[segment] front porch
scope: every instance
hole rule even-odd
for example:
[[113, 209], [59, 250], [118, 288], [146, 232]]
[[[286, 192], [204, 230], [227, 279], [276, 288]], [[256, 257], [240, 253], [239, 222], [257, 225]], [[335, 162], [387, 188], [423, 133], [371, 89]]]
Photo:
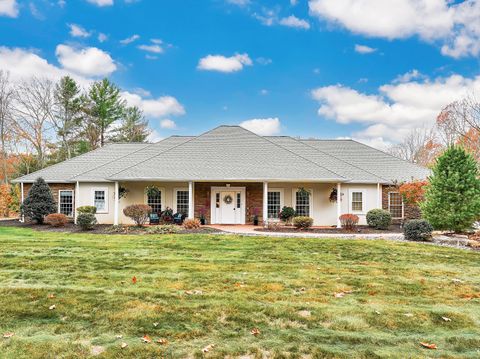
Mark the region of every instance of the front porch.
[[[167, 207], [172, 209], [174, 213], [184, 213], [190, 218], [199, 218], [203, 216], [208, 224], [234, 224], [239, 225], [252, 224], [256, 216], [261, 226], [266, 218], [269, 221], [278, 221], [278, 214], [284, 206], [293, 207], [298, 213], [314, 218], [314, 226], [341, 226], [337, 218], [344, 213], [356, 213], [360, 218], [360, 224], [366, 224], [365, 216], [369, 209], [382, 207], [382, 190], [379, 184], [362, 184], [279, 182], [136, 182], [118, 182], [99, 185], [98, 183], [77, 183], [75, 208], [84, 205], [96, 205], [102, 207], [97, 216], [100, 223], [121, 224], [132, 224], [131, 220], [123, 214], [123, 208], [133, 204], [149, 204], [155, 212], [164, 211]], [[152, 197], [146, 193], [146, 188], [152, 186], [158, 189], [158, 195]], [[297, 195], [300, 188], [306, 189], [310, 194], [307, 198]], [[337, 201], [331, 201], [331, 194], [335, 189], [339, 195]], [[119, 192], [125, 194], [119, 198]], [[103, 199], [106, 203], [100, 203]]]

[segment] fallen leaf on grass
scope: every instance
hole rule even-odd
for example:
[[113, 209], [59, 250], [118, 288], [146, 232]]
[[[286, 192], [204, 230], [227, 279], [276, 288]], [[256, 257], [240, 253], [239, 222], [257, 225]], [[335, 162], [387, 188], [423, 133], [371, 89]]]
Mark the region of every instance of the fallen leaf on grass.
[[128, 345], [128, 344], [124, 342], [121, 344], [121, 349], [123, 349], [129, 346]]
[[405, 313], [404, 316], [408, 317], [412, 317], [415, 315], [411, 313]]
[[49, 310], [53, 310], [56, 309], [56, 305], [54, 304], [50, 306], [49, 309]]
[[135, 284], [137, 283], [137, 279], [136, 276], [133, 276], [132, 279], [132, 283]]
[[157, 322], [156, 322], [152, 324], [154, 325], [152, 326], [156, 327], [160, 324]]
[[461, 279], [455, 278], [451, 280], [453, 281], [452, 282], [456, 284], [460, 283], [464, 283], [463, 282]]
[[168, 344], [168, 340], [164, 338], [161, 338], [156, 341], [157, 343], [162, 345], [166, 345]]
[[143, 342], [148, 344], [152, 342], [152, 340], [148, 335], [144, 335], [141, 339]]
[[430, 349], [437, 349], [437, 345], [433, 343], [420, 342], [420, 345], [425, 348]]
[[261, 333], [259, 329], [258, 328], [254, 328], [251, 330], [251, 334], [255, 336], [259, 335]]
[[442, 317], [442, 319], [446, 322], [451, 322], [451, 319], [447, 317]]
[[334, 292], [334, 297], [337, 298], [343, 298], [346, 294], [350, 294], [354, 291], [349, 290], [348, 291]]
[[48, 294], [47, 298], [50, 299], [51, 299], [55, 298], [55, 294], [51, 293], [49, 294]]
[[379, 315], [382, 313], [380, 311], [376, 310], [375, 309], [375, 314]]
[[10, 338], [14, 336], [16, 334], [12, 332], [8, 332], [3, 334], [3, 338]]
[[186, 293], [184, 294], [189, 295], [202, 295], [203, 293], [203, 291], [199, 290], [189, 290], [184, 292]]
[[116, 335], [116, 339], [121, 339], [124, 337], [121, 335]]
[[215, 347], [215, 345], [213, 344], [209, 344], [211, 345], [208, 345], [202, 349], [203, 354], [204, 353], [207, 353]]

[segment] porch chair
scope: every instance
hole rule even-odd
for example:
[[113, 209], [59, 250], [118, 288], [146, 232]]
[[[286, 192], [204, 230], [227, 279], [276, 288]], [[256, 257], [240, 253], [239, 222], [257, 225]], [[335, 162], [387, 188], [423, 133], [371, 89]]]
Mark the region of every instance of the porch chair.
[[187, 216], [185, 214], [181, 213], [175, 213], [173, 217], [173, 221], [174, 223], [179, 225], [183, 224], [183, 222]]
[[150, 225], [155, 224], [159, 224], [160, 222], [160, 218], [158, 214], [156, 213], [150, 213], [149, 216], [149, 223]]

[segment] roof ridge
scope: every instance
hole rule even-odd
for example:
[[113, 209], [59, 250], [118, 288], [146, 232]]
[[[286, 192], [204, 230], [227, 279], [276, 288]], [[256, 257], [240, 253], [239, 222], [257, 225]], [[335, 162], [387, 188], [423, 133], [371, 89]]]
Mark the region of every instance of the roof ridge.
[[[299, 157], [311, 163], [320, 168], [322, 168], [338, 176], [343, 179], [347, 178], [333, 171], [332, 170], [320, 165], [317, 163], [298, 154], [283, 146], [265, 138], [264, 136], [261, 136], [251, 131], [240, 126], [239, 127], [246, 131], [251, 133], [256, 136], [263, 139], [270, 143], [287, 151], [298, 157]], [[288, 137], [290, 136], [285, 136]]]
[[[72, 180], [80, 176], [90, 172], [99, 168], [117, 161], [126, 157], [133, 154], [155, 145], [167, 139], [168, 137], [166, 138], [161, 140], [157, 142], [148, 144], [145, 144], [145, 146], [139, 149], [134, 151], [115, 159], [106, 162], [82, 172], [78, 173], [71, 177]], [[136, 143], [139, 144], [141, 143]]]
[[334, 158], [339, 161], [346, 163], [354, 167], [372, 175], [380, 179], [382, 179], [386, 181], [390, 181], [389, 180], [369, 171], [366, 170], [360, 167], [349, 162], [339, 158], [334, 155], [314, 147], [309, 144], [307, 144], [303, 143], [303, 140], [297, 140], [292, 137], [294, 140], [304, 144], [304, 145], [312, 148], [318, 151], [328, 155]]

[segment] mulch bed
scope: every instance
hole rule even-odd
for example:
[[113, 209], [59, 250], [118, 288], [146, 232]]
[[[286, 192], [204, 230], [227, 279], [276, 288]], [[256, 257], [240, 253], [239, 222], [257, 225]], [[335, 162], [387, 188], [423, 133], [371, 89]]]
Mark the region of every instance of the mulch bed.
[[348, 231], [344, 229], [339, 229], [335, 227], [309, 228], [310, 229], [299, 230], [292, 226], [279, 226], [274, 229], [260, 228], [256, 228], [255, 231], [266, 232], [291, 233], [315, 233], [338, 234], [350, 234], [354, 233], [367, 234], [397, 233], [401, 233], [403, 232], [399, 225], [392, 225], [386, 230], [377, 230], [367, 226], [359, 226], [353, 231]]
[[[11, 227], [30, 228], [34, 230], [48, 232], [71, 233], [80, 233], [103, 234], [147, 234], [145, 229], [148, 228], [148, 225], [142, 228], [138, 228], [134, 226], [128, 226], [128, 230], [122, 231], [112, 231], [112, 225], [99, 224], [94, 227], [94, 229], [87, 231], [83, 231], [77, 226], [70, 222], [63, 227], [53, 227], [47, 224], [40, 225], [30, 222], [22, 223], [16, 219], [4, 220], [0, 221], [0, 227]], [[208, 227], [199, 227], [201, 228], [189, 230], [183, 229], [180, 234], [197, 234], [220, 233], [220, 230]], [[179, 228], [183, 228], [180, 225]]]

